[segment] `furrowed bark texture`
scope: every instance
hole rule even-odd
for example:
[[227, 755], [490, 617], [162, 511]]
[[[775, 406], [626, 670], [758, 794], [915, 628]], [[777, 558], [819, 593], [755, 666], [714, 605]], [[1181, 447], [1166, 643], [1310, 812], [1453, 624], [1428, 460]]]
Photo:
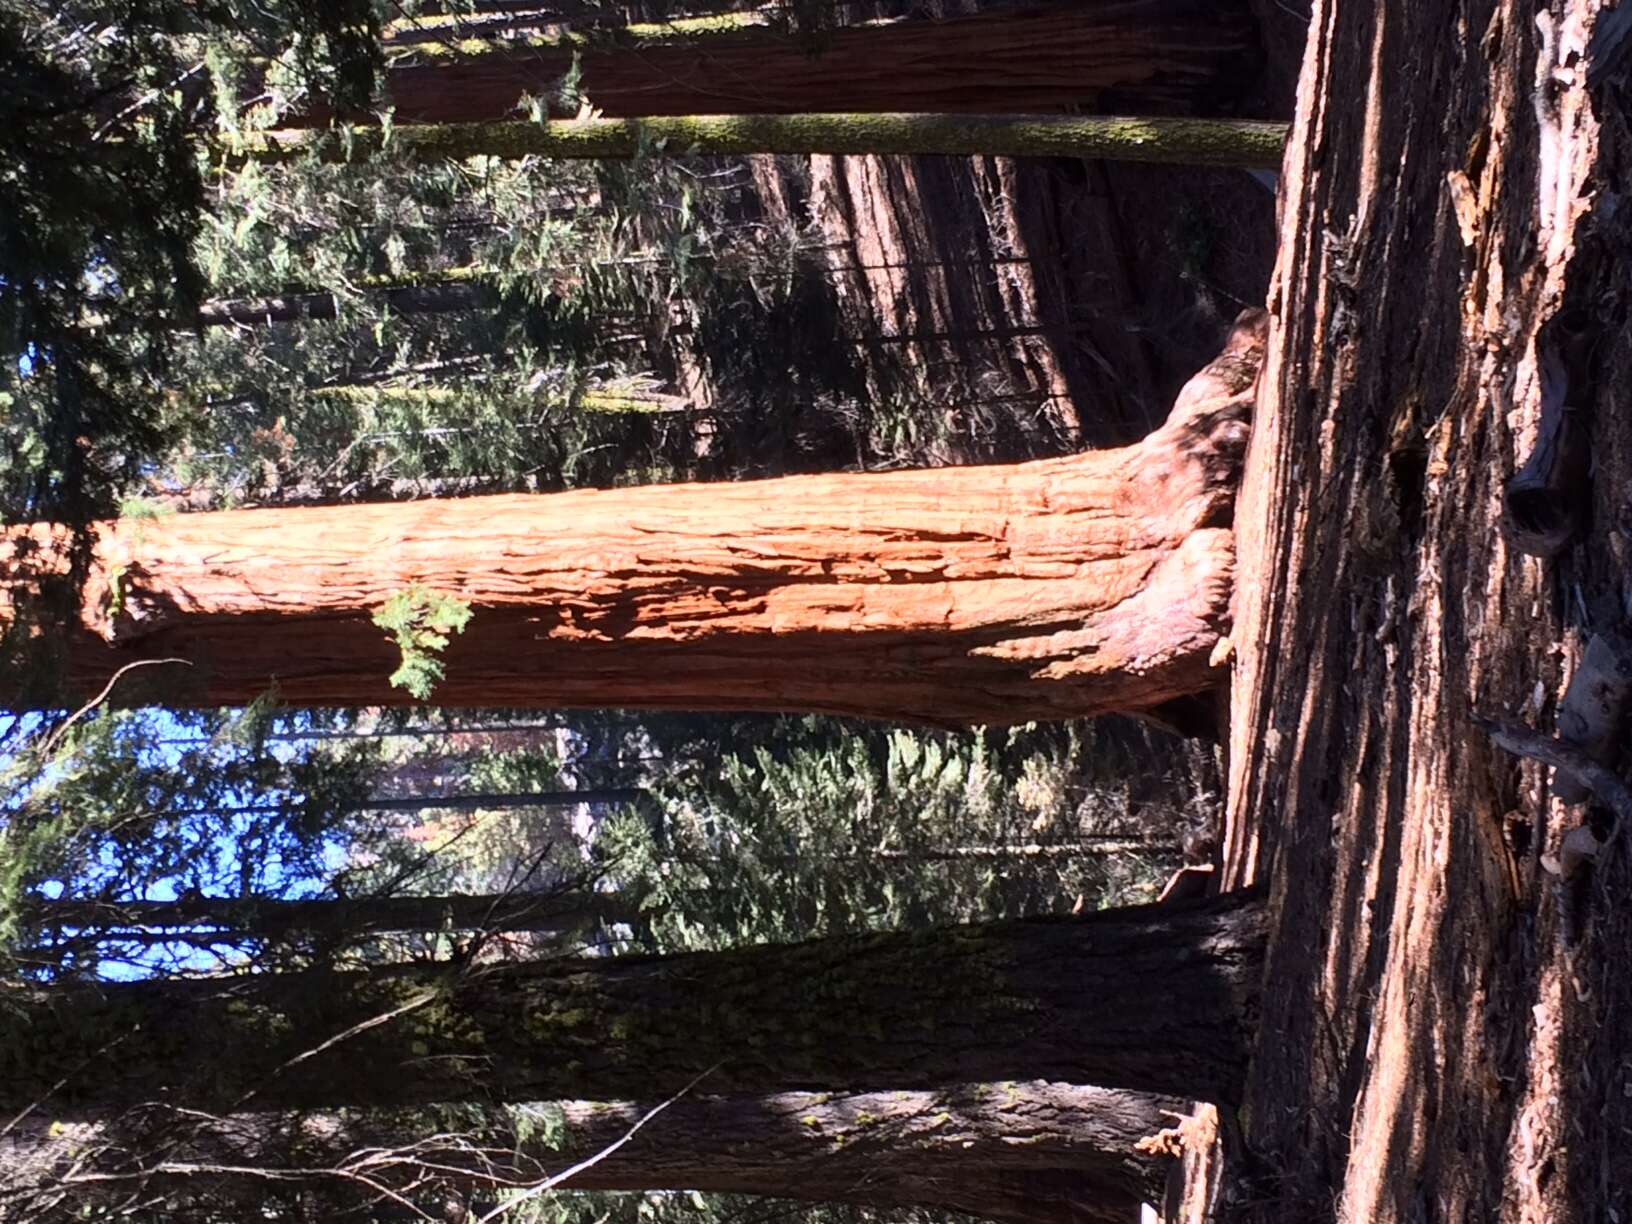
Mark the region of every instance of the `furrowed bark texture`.
[[[1205, 108], [1249, 78], [1259, 54], [1255, 27], [1246, 5], [1235, 0], [1084, 0], [1076, 4], [1005, 10], [941, 20], [916, 19], [835, 30], [815, 56], [784, 31], [757, 29], [617, 48], [563, 42], [456, 57], [430, 56], [389, 66], [387, 78], [395, 122], [406, 124], [503, 120], [512, 117], [522, 94], [546, 98], [557, 92], [578, 57], [580, 93], [608, 117], [721, 113], [781, 114], [829, 111], [1052, 112], [1071, 102], [1091, 109], [1170, 113]], [[294, 121], [299, 126], [326, 126], [329, 116], [317, 111]]]
[[1225, 627], [1232, 582], [1231, 506], [1262, 337], [1262, 312], [1247, 312], [1221, 355], [1182, 391], [1168, 424], [1134, 447], [1016, 465], [380, 505], [182, 515], [106, 525], [70, 653], [70, 687], [89, 697], [124, 663], [157, 657], [189, 659], [194, 666], [143, 669], [167, 674], [166, 702], [211, 705], [246, 703], [275, 683], [284, 701], [301, 705], [400, 705], [410, 698], [387, 682], [398, 654], [371, 614], [413, 583], [469, 603], [471, 627], [449, 645], [435, 699], [448, 706], [805, 710], [956, 725], [1147, 710], [1212, 688], [1218, 675], [1209, 658]]
[[638, 118], [431, 124], [393, 127], [388, 138], [375, 130], [356, 131], [345, 141], [325, 131], [285, 130], [245, 136], [227, 155], [229, 162], [275, 164], [311, 156], [336, 163], [365, 160], [387, 143], [398, 153], [422, 161], [490, 156], [516, 160], [532, 156], [565, 159], [631, 158], [638, 155], [869, 154], [1095, 158], [1120, 161], [1269, 168], [1280, 167], [1287, 125], [1257, 120], [1097, 116], [807, 113], [795, 115], [728, 114]]
[[[784, 1093], [766, 1097], [685, 1096], [648, 1121], [632, 1140], [560, 1186], [572, 1190], [695, 1190], [891, 1207], [935, 1207], [1015, 1224], [1124, 1224], [1137, 1217], [1138, 1202], [1156, 1200], [1167, 1161], [1142, 1144], [1187, 1110], [1183, 1100], [1067, 1084], [1033, 1081], [961, 1086], [944, 1091], [847, 1094]], [[651, 1103], [570, 1101], [505, 1110], [421, 1110], [355, 1114], [235, 1115], [208, 1122], [160, 1107], [135, 1112], [93, 1127], [50, 1130], [49, 1118], [0, 1143], [0, 1167], [34, 1166], [42, 1180], [73, 1189], [76, 1202], [131, 1193], [135, 1180], [182, 1219], [201, 1180], [189, 1167], [218, 1169], [201, 1188], [218, 1203], [256, 1204], [268, 1184], [251, 1170], [320, 1169], [331, 1176], [308, 1179], [344, 1193], [348, 1173], [419, 1202], [486, 1202], [500, 1186], [534, 1184], [618, 1143], [652, 1107]], [[107, 1184], [90, 1179], [118, 1169], [132, 1180]], [[86, 1161], [102, 1144], [118, 1157]], [[158, 1160], [129, 1156], [158, 1151]]]
[[12, 1113], [47, 1099], [53, 1117], [80, 1116], [155, 1100], [214, 1111], [667, 1096], [706, 1072], [707, 1089], [721, 1093], [911, 1089], [1038, 1078], [1228, 1101], [1240, 1093], [1258, 996], [1262, 950], [1261, 904], [1256, 894], [1234, 894], [1192, 906], [1139, 907], [1088, 916], [874, 935], [671, 957], [566, 959], [455, 970], [443, 967], [124, 983], [50, 989], [9, 985], [0, 1006], [0, 1106]]

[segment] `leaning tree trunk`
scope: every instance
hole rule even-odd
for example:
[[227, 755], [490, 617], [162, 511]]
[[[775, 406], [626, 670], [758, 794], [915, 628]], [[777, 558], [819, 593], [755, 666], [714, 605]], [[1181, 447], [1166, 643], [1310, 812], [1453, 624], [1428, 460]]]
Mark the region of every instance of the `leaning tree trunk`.
[[1264, 928], [1256, 895], [1236, 894], [1201, 905], [1105, 911], [1083, 918], [997, 923], [665, 957], [558, 959], [516, 964], [433, 966], [47, 987], [11, 984], [0, 1008], [0, 1111], [10, 1115], [41, 1101], [53, 1117], [93, 1114], [154, 1100], [207, 1110], [395, 1107], [439, 1102], [664, 1096], [696, 1083], [718, 1093], [911, 1089], [1038, 1078], [1231, 1101], [1241, 1092], [1259, 988]]
[[[95, 695], [121, 665], [148, 658], [184, 659], [193, 666], [143, 669], [183, 680], [164, 699], [212, 706], [248, 702], [274, 685], [295, 705], [402, 705], [409, 697], [389, 683], [397, 651], [371, 617], [391, 597], [416, 586], [469, 604], [471, 627], [449, 645], [436, 699], [446, 706], [803, 710], [943, 724], [1003, 723], [1146, 710], [1211, 690], [1232, 588], [1231, 506], [1262, 339], [1262, 312], [1247, 312], [1222, 355], [1183, 389], [1167, 424], [1136, 446], [1016, 465], [309, 509], [237, 511], [105, 524], [77, 626], [67, 627], [67, 683], [77, 695]], [[11, 599], [30, 590], [15, 558], [6, 558]], [[32, 536], [48, 554], [55, 536], [38, 527]]]
[[[1231, 99], [1252, 76], [1259, 56], [1256, 26], [1242, 0], [1080, 0], [1076, 3], [1011, 9], [941, 20], [908, 19], [832, 31], [816, 55], [783, 29], [747, 28], [692, 38], [602, 35], [530, 41], [510, 48], [478, 44], [474, 53], [420, 54], [393, 62], [386, 75], [397, 124], [483, 122], [511, 118], [521, 96], [550, 97], [575, 72], [578, 93], [606, 117], [734, 112], [768, 114], [832, 111], [1034, 112], [1071, 105], [1100, 112], [1195, 113]], [[302, 126], [327, 126], [330, 115], [316, 110], [294, 120]]]
[[561, 1189], [591, 1191], [683, 1190], [950, 1210], [1013, 1224], [1129, 1224], [1142, 1201], [1157, 1200], [1165, 1162], [1153, 1140], [1187, 1106], [1180, 1100], [1050, 1082], [1013, 1082], [926, 1092], [847, 1094], [785, 1093], [767, 1097], [685, 1096], [650, 1118], [627, 1144], [617, 1145], [654, 1107], [650, 1104], [575, 1101], [502, 1111], [428, 1110], [336, 1114], [236, 1115], [212, 1121], [157, 1106], [92, 1126], [52, 1130], [46, 1117], [0, 1144], [0, 1164], [36, 1168], [40, 1182], [86, 1206], [140, 1189], [185, 1219], [198, 1192], [214, 1203], [260, 1204], [268, 1189], [267, 1175], [306, 1169], [305, 1185], [336, 1217], [349, 1209], [366, 1216], [367, 1201], [387, 1190], [416, 1203], [486, 1205], [503, 1189], [533, 1185], [601, 1152], [605, 1157], [560, 1182]]
[[[580, 806], [585, 804], [604, 805], [638, 803], [650, 793], [643, 787], [585, 788], [558, 791], [482, 792], [460, 794], [363, 797], [345, 802], [346, 811], [421, 813], [429, 811], [451, 811], [474, 812]], [[217, 804], [199, 808], [169, 810], [172, 816], [260, 814], [279, 814], [292, 815], [300, 809], [298, 804], [272, 802], [255, 804]]]
[[[1022, 1196], [1026, 1176], [1079, 1170], [1109, 1208], [1130, 1207], [1156, 1190], [1160, 1170], [1138, 1145], [1173, 1123], [1162, 1111], [1183, 1111], [1185, 1102], [1118, 1090], [1035, 1081], [962, 1085], [939, 1092], [910, 1091], [845, 1094], [786, 1093], [762, 1098], [701, 1096], [679, 1100], [643, 1127], [637, 1139], [564, 1183], [565, 1188], [587, 1190], [690, 1188], [716, 1192], [943, 1207], [999, 1218], [1047, 1218], [1041, 1211], [1021, 1215], [1004, 1199]], [[568, 1102], [558, 1105], [566, 1140], [554, 1151], [522, 1146], [518, 1152], [543, 1172], [606, 1149], [630, 1129], [651, 1106], [626, 1103]]]
[[[392, 386], [335, 384], [312, 388], [304, 393], [310, 398], [343, 402], [371, 408], [402, 407], [429, 413], [433, 408], [458, 418], [461, 409], [473, 417], [474, 409], [485, 403], [502, 402], [510, 415], [519, 420], [556, 406], [570, 410], [611, 415], [644, 415], [685, 413], [696, 406], [684, 396], [668, 393], [634, 378], [541, 393], [505, 389], [484, 400], [482, 383], [477, 379], [461, 386]], [[416, 432], [422, 435], [432, 432], [430, 428]], [[398, 436], [386, 430], [384, 436]]]

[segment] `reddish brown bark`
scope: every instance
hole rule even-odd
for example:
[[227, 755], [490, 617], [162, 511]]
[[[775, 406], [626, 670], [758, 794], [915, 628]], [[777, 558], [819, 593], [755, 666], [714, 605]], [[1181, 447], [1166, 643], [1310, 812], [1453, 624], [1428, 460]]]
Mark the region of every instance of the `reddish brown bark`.
[[[620, 46], [531, 46], [457, 58], [431, 57], [392, 65], [387, 76], [396, 123], [488, 121], [513, 117], [520, 96], [553, 95], [579, 55], [580, 91], [606, 117], [716, 113], [894, 112], [1053, 112], [1066, 105], [1149, 114], [1198, 111], [1250, 78], [1257, 59], [1256, 29], [1244, 5], [1232, 0], [1080, 0], [1076, 3], [1003, 10], [942, 20], [915, 19], [834, 31], [819, 55], [811, 55], [789, 32], [753, 28], [694, 40]], [[314, 112], [295, 123], [323, 124], [328, 117]]]
[[140, 658], [190, 659], [165, 700], [211, 705], [247, 702], [275, 682], [284, 700], [303, 705], [406, 704], [408, 696], [388, 683], [397, 650], [370, 618], [392, 596], [415, 584], [463, 599], [475, 610], [470, 629], [451, 643], [436, 701], [449, 706], [706, 708], [817, 711], [948, 724], [992, 723], [1146, 710], [1214, 687], [1212, 656], [1227, 616], [1234, 568], [1230, 513], [1263, 329], [1258, 314], [1238, 326], [1225, 352], [1184, 389], [1168, 423], [1136, 446], [1017, 465], [328, 508], [223, 512], [106, 524], [70, 648], [70, 683], [79, 694], [96, 693], [117, 667]]

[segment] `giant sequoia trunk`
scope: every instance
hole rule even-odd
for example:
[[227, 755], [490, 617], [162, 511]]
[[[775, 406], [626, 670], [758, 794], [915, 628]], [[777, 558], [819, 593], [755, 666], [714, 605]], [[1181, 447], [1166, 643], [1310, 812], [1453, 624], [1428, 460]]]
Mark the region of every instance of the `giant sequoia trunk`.
[[[1163, 1111], [1183, 1111], [1185, 1102], [1129, 1092], [1046, 1082], [962, 1085], [944, 1092], [891, 1092], [840, 1095], [791, 1093], [762, 1098], [724, 1097], [683, 1098], [643, 1127], [636, 1140], [562, 1184], [580, 1190], [691, 1189], [828, 1201], [836, 1199], [885, 1206], [931, 1206], [1024, 1224], [1039, 1221], [1128, 1221], [1136, 1217], [1138, 1201], [1156, 1197], [1160, 1164], [1137, 1145], [1173, 1122]], [[648, 1108], [622, 1103], [568, 1102], [561, 1105], [567, 1141], [558, 1152], [519, 1149], [542, 1173], [605, 1149], [626, 1133]]]
[[[1165, 1161], [1143, 1144], [1171, 1124], [1183, 1101], [1045, 1081], [963, 1086], [943, 1091], [726, 1097], [691, 1093], [650, 1118], [627, 1144], [616, 1146], [653, 1108], [648, 1103], [579, 1101], [524, 1107], [515, 1116], [496, 1110], [234, 1116], [210, 1122], [161, 1108], [139, 1111], [54, 1144], [47, 1120], [14, 1137], [15, 1158], [0, 1143], [0, 1167], [27, 1162], [82, 1204], [101, 1194], [127, 1195], [136, 1180], [178, 1218], [204, 1217], [203, 1203], [263, 1206], [268, 1184], [260, 1170], [307, 1169], [306, 1193], [319, 1192], [333, 1217], [389, 1190], [422, 1204], [456, 1199], [485, 1208], [504, 1187], [535, 1184], [599, 1153], [609, 1154], [559, 1184], [564, 1190], [694, 1190], [892, 1207], [927, 1207], [958, 1211], [1012, 1224], [1126, 1224], [1137, 1217], [1139, 1201], [1156, 1199]], [[110, 1155], [86, 1157], [106, 1144]]]
[[416, 584], [465, 601], [475, 610], [469, 629], [449, 645], [436, 700], [448, 706], [806, 710], [947, 724], [1000, 723], [1153, 709], [1211, 689], [1232, 587], [1231, 507], [1262, 338], [1262, 314], [1249, 312], [1220, 356], [1183, 390], [1167, 424], [1134, 447], [1016, 465], [327, 508], [225, 512], [107, 524], [69, 648], [68, 682], [81, 695], [95, 694], [122, 664], [154, 657], [187, 659], [194, 666], [144, 669], [181, 682], [164, 699], [214, 705], [248, 702], [275, 682], [283, 699], [299, 705], [405, 704], [408, 694], [389, 685], [397, 651], [371, 617], [390, 597]]
[[[1206, 109], [1248, 81], [1258, 56], [1255, 25], [1241, 0], [1079, 0], [1070, 3], [997, 11], [942, 20], [910, 19], [834, 31], [815, 56], [786, 30], [751, 28], [694, 39], [622, 39], [558, 40], [452, 56], [427, 54], [391, 65], [387, 82], [396, 124], [488, 121], [512, 118], [521, 96], [550, 97], [575, 69], [579, 92], [605, 117], [710, 113], [777, 114], [830, 111], [1053, 112], [1067, 104], [1104, 112], [1168, 113]], [[313, 112], [295, 122], [323, 126], [328, 116]]]
[[1083, 918], [989, 924], [664, 957], [569, 959], [463, 968], [435, 966], [44, 988], [13, 984], [0, 1007], [0, 1111], [9, 1115], [43, 1100], [53, 1118], [151, 1102], [206, 1109], [406, 1106], [436, 1102], [663, 1096], [702, 1078], [719, 1093], [909, 1089], [1039, 1078], [1230, 1101], [1240, 1093], [1257, 1000], [1262, 953], [1261, 906], [1252, 894], [1235, 894], [1200, 906], [1110, 910]]

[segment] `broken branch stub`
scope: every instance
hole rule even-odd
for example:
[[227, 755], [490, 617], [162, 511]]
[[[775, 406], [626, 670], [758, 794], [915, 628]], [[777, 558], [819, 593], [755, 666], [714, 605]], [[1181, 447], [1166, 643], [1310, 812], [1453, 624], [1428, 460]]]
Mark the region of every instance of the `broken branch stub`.
[[1504, 487], [1503, 533], [1516, 550], [1546, 559], [1562, 551], [1579, 531], [1587, 500], [1590, 449], [1585, 409], [1591, 398], [1591, 365], [1594, 335], [1579, 311], [1562, 314], [1550, 327], [1541, 356], [1542, 402], [1538, 438], [1531, 455]]
[[[1562, 700], [1557, 721], [1560, 738], [1577, 745], [1596, 762], [1606, 765], [1612, 758], [1628, 695], [1632, 693], [1632, 656], [1622, 641], [1595, 634], [1590, 640]], [[1588, 799], [1591, 789], [1569, 770], [1558, 770], [1553, 787], [1554, 796], [1569, 805]]]
[[1581, 780], [1595, 798], [1614, 814], [1614, 824], [1606, 841], [1613, 840], [1623, 823], [1632, 822], [1632, 789], [1614, 771], [1592, 759], [1585, 751], [1573, 744], [1545, 736], [1522, 726], [1480, 718], [1474, 722], [1499, 747], [1517, 756], [1535, 760], [1561, 771], [1567, 771]]

